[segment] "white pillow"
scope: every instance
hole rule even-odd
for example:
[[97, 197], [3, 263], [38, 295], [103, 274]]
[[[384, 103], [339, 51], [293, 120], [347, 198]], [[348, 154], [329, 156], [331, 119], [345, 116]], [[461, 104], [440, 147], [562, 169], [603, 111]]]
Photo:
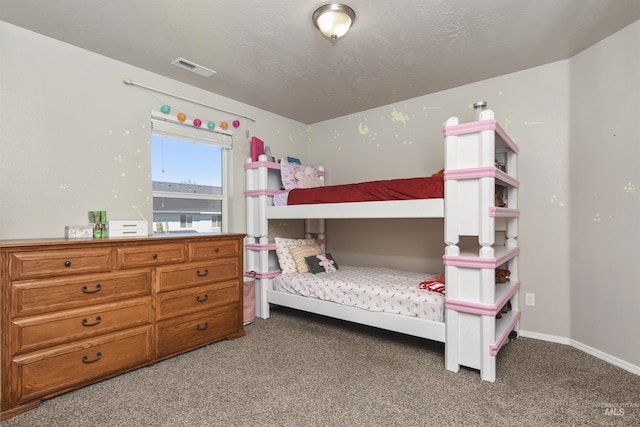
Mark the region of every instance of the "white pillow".
[[296, 173], [300, 171], [304, 171], [305, 167], [300, 164], [294, 163], [290, 163], [285, 159], [281, 159], [280, 163], [281, 181], [283, 186], [285, 190], [289, 190], [293, 189], [298, 188], [298, 182], [295, 176]]
[[283, 238], [275, 237], [276, 252], [282, 273], [292, 273], [297, 272], [296, 264], [289, 250], [289, 245], [305, 245], [316, 244], [315, 239], [297, 239]]

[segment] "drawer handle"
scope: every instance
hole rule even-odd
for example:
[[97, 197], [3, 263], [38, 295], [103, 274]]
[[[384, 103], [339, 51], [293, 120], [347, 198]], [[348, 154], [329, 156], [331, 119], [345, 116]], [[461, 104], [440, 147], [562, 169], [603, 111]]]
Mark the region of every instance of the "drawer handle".
[[195, 298], [198, 303], [199, 301], [199, 303], [207, 301], [209, 297], [208, 298], [208, 294], [206, 294], [205, 293], [204, 298], [200, 298], [199, 294], [196, 298]]
[[66, 261], [64, 265], [66, 266], [64, 267], [70, 267], [71, 265], [71, 261]]
[[102, 290], [101, 284], [99, 283], [95, 285], [95, 289], [90, 291], [86, 285], [82, 287], [82, 292], [86, 294], [91, 294], [96, 293]]
[[219, 248], [217, 246], [214, 250], [215, 253], [218, 253], [219, 252]]
[[101, 352], [97, 352], [96, 354], [96, 358], [90, 360], [88, 357], [89, 356], [84, 355], [82, 358], [82, 362], [86, 364], [89, 364], [94, 363], [98, 361], [102, 358], [102, 354]]
[[200, 273], [202, 272], [199, 270], [197, 270], [196, 275], [200, 277], [204, 277], [208, 275], [209, 273], [208, 269], [206, 269], [205, 268], [204, 273]]
[[100, 316], [97, 316], [94, 323], [89, 323], [89, 322], [86, 318], [82, 320], [82, 325], [88, 327], [95, 326], [101, 323], [101, 319], [102, 320]]
[[153, 259], [157, 259], [158, 258], [158, 254], [155, 253], [152, 255]]
[[204, 326], [199, 325], [201, 324], [196, 325], [196, 329], [200, 331], [206, 330], [207, 329], [209, 325], [208, 326], [208, 322], [205, 322]]

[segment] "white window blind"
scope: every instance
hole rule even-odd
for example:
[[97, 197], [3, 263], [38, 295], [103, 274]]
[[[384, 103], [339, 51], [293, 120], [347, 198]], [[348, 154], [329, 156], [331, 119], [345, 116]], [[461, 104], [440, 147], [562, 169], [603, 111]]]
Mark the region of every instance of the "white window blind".
[[162, 134], [172, 137], [220, 146], [226, 149], [231, 149], [233, 141], [232, 131], [222, 129], [217, 127], [211, 130], [206, 127], [206, 123], [203, 123], [203, 127], [198, 127], [194, 126], [190, 123], [179, 121], [173, 116], [154, 111], [151, 111], [151, 122], [153, 133]]

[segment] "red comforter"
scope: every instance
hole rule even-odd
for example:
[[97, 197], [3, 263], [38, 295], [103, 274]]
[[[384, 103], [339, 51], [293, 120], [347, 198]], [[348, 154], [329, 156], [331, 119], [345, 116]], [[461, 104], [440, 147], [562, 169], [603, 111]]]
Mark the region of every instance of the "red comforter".
[[442, 176], [373, 181], [354, 184], [339, 185], [302, 189], [294, 189], [289, 192], [287, 204], [292, 205], [373, 201], [404, 200], [438, 198], [444, 198], [444, 185]]

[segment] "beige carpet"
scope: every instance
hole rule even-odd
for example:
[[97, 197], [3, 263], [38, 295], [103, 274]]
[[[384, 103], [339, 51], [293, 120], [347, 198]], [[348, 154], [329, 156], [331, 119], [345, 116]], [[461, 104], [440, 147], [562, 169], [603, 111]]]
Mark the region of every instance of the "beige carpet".
[[455, 374], [444, 369], [444, 348], [442, 344], [283, 309], [274, 309], [270, 320], [259, 319], [246, 327], [247, 337], [220, 342], [145, 368], [45, 401], [37, 408], [5, 422], [3, 426], [356, 426], [512, 426], [640, 426], [640, 377], [599, 360], [571, 347], [521, 337], [505, 346], [498, 356], [497, 381], [493, 384], [481, 381], [477, 371], [465, 369]]

